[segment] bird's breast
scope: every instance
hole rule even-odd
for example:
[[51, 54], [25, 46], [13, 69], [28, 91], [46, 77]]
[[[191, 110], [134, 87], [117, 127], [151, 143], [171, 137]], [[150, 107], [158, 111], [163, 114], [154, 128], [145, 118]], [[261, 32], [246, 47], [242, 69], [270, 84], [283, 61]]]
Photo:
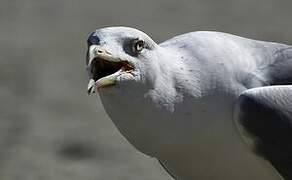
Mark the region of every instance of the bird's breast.
[[103, 103], [107, 112], [119, 130], [127, 139], [131, 144], [144, 153], [157, 158], [163, 162], [168, 169], [179, 177], [204, 179], [240, 179], [244, 180], [248, 179], [255, 180], [260, 179], [271, 180], [275, 180], [277, 176], [271, 168], [247, 148], [241, 138], [234, 124], [232, 117], [233, 105], [236, 97], [226, 94], [212, 94], [202, 97], [187, 97], [179, 103], [175, 104], [173, 113], [150, 102], [139, 102], [132, 101], [131, 104], [123, 104], [121, 100], [115, 103], [107, 98], [103, 97]]

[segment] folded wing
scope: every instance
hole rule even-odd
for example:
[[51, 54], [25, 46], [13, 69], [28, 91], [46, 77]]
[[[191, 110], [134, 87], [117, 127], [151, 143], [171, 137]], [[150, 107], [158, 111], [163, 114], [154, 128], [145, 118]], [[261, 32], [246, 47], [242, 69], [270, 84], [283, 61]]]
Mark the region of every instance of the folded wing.
[[236, 122], [246, 134], [243, 133], [244, 138], [247, 138], [253, 142], [255, 152], [262, 156], [270, 162], [286, 180], [292, 180], [292, 85], [284, 85], [282, 86], [270, 86], [250, 89], [242, 93], [238, 99], [237, 104], [237, 112], [235, 116]]

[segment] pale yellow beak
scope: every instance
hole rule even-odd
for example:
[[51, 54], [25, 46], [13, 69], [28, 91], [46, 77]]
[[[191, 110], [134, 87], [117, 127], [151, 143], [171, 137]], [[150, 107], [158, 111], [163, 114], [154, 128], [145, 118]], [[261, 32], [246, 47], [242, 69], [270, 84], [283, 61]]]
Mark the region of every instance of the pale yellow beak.
[[[93, 63], [97, 58], [105, 61], [114, 62], [121, 62], [121, 60], [113, 57], [112, 55], [100, 46], [98, 45], [93, 45], [89, 47], [88, 58], [88, 66], [90, 69]], [[90, 79], [88, 85], [87, 90], [89, 95], [95, 92], [99, 89], [110, 86], [115, 85], [117, 77], [122, 73], [120, 69], [119, 71], [116, 72], [107, 76], [101, 78], [96, 81], [94, 79]]]

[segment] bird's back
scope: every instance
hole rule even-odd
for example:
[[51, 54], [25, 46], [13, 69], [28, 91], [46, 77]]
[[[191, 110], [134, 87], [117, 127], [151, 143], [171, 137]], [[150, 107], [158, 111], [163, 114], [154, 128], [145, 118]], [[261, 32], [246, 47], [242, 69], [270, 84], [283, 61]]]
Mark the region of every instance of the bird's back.
[[224, 81], [229, 77], [233, 77], [236, 82], [240, 83], [245, 87], [241, 90], [262, 86], [271, 85], [288, 84], [292, 83], [292, 73], [286, 73], [292, 70], [292, 46], [284, 44], [249, 39], [226, 33], [207, 31], [198, 31], [177, 36], [160, 44], [161, 47], [174, 50], [181, 54], [185, 54], [187, 58], [184, 59], [186, 64], [190, 67], [196, 67], [200, 72], [202, 76], [207, 78], [213, 75]]

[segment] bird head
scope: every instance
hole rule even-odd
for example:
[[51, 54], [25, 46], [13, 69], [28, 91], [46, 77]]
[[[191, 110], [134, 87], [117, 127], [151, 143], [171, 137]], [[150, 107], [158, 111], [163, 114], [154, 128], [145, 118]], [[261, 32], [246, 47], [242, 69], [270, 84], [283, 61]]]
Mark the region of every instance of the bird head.
[[[88, 93], [91, 94], [95, 92], [113, 88], [117, 89], [130, 84], [137, 84], [141, 85], [146, 83], [147, 75], [155, 66], [154, 60], [159, 57], [159, 47], [148, 35], [136, 29], [125, 27], [109, 27], [96, 30], [89, 35], [87, 42], [88, 46], [86, 63], [89, 76]], [[154, 75], [152, 72], [150, 77]]]

